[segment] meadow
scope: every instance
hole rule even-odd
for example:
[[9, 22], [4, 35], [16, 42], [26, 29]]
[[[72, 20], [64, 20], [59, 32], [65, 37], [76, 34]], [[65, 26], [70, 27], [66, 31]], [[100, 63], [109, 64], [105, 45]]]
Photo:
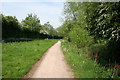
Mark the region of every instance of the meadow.
[[59, 40], [53, 39], [55, 40], [51, 39], [49, 40], [37, 40], [25, 42], [16, 42], [2, 43], [2, 77], [5, 78], [20, 78], [24, 76], [31, 68], [41, 57], [47, 50], [49, 48]]

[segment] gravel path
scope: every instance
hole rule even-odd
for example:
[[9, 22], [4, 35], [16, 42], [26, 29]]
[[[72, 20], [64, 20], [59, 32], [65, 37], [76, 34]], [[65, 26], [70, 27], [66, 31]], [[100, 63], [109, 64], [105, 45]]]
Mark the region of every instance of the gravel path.
[[32, 78], [71, 78], [75, 77], [73, 75], [73, 73], [71, 69], [67, 63], [66, 64], [65, 58], [63, 54], [60, 45], [61, 47], [61, 42], [59, 41], [50, 48], [48, 50], [45, 54], [45, 56], [44, 54], [41, 60], [40, 58], [40, 60], [37, 64], [36, 70], [35, 68], [33, 75], [32, 73], [31, 79]]

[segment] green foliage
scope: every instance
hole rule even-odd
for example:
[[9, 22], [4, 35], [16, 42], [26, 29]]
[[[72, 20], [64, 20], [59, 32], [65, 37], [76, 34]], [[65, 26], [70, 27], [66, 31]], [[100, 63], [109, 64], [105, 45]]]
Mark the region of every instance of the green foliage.
[[62, 26], [61, 26], [57, 28], [56, 27], [57, 35], [63, 37], [64, 35], [63, 30], [64, 30]]
[[27, 18], [26, 16], [26, 19], [22, 22], [23, 24], [21, 25], [16, 18], [16, 17], [9, 16], [5, 16], [1, 14], [0, 13], [0, 17], [2, 17], [2, 39], [6, 42], [11, 40], [12, 41], [16, 41], [16, 40], [20, 41], [21, 39], [19, 38], [28, 38], [37, 39], [35, 38], [39, 39], [43, 39], [47, 38], [51, 39], [56, 38], [60, 38], [62, 37], [58, 37], [56, 34], [55, 36], [56, 32], [52, 26], [50, 28], [49, 30], [48, 28], [49, 34], [45, 34], [42, 32], [40, 34], [40, 29], [42, 30], [42, 28], [40, 24], [40, 20], [38, 19], [36, 15], [29, 14]]
[[[119, 41], [115, 42], [112, 41], [108, 43], [101, 48], [100, 49], [98, 59], [99, 57], [98, 61], [99, 59], [99, 63], [102, 63], [100, 64], [105, 65], [109, 63], [114, 64], [120, 64], [120, 60], [119, 62], [120, 58], [119, 54], [120, 56], [119, 51], [120, 47], [119, 44], [120, 46], [120, 41], [118, 42]], [[104, 55], [103, 56], [103, 54], [104, 54]]]
[[67, 21], [71, 21], [75, 23], [75, 24], [79, 24], [80, 27], [83, 27], [90, 31], [90, 35], [94, 35], [95, 39], [101, 38], [105, 39], [112, 40], [118, 41], [119, 39], [120, 31], [119, 27], [120, 23], [119, 24], [120, 18], [119, 19], [120, 14], [119, 10], [120, 6], [120, 2], [115, 2], [109, 3], [109, 2], [104, 3], [100, 2], [99, 3], [95, 2], [96, 3], [91, 2], [87, 3], [89, 2], [78, 3], [80, 2], [66, 2], [65, 5], [64, 12], [66, 20]]
[[53, 26], [48, 22], [43, 25], [42, 26], [40, 32], [41, 33], [48, 34], [49, 35], [56, 36], [56, 32], [57, 33], [55, 29], [54, 30]]
[[58, 41], [59, 40], [36, 40], [34, 41], [24, 42], [20, 42], [6, 43], [2, 43], [2, 77], [5, 78], [19, 78], [23, 77], [26, 73], [28, 73], [31, 68], [41, 57], [49, 47], [50, 47]]
[[63, 37], [67, 40], [69, 40], [69, 34], [68, 34], [70, 30], [71, 32], [73, 25], [74, 24], [70, 21], [67, 21], [63, 23], [62, 26], [58, 27], [57, 30], [58, 35]]
[[98, 64], [97, 64], [90, 59], [86, 59], [84, 54], [83, 53], [85, 52], [81, 53], [83, 52], [79, 52], [79, 54], [77, 54], [79, 50], [78, 48], [72, 47], [72, 44], [70, 47], [70, 44], [62, 41], [62, 49], [63, 51], [68, 64], [70, 65], [74, 73], [74, 77], [77, 78], [110, 78], [113, 76], [111, 76], [112, 74], [112, 70], [108, 69], [106, 69]]
[[[120, 6], [120, 2], [81, 2], [83, 3], [77, 2], [66, 2], [64, 5], [64, 15], [65, 19], [64, 24], [63, 26], [68, 24], [72, 24], [72, 26], [66, 26], [66, 28], [63, 28], [63, 31], [70, 27], [71, 30], [68, 30], [67, 33], [62, 34], [67, 36], [63, 36], [69, 41], [80, 49], [81, 50], [77, 50], [77, 52], [72, 52], [75, 53], [80, 53], [88, 54], [86, 55], [94, 60], [92, 61], [97, 60], [101, 65], [105, 66], [107, 64], [111, 64], [116, 63], [120, 64], [119, 58], [120, 60], [119, 52], [120, 46], [120, 12], [119, 10]], [[75, 62], [77, 66], [77, 61], [83, 61], [79, 59], [77, 54], [70, 54], [71, 57], [68, 58], [72, 61], [73, 59], [73, 65]], [[81, 65], [81, 64], [76, 68], [75, 69], [75, 73], [76, 71], [79, 75], [81, 72], [77, 72], [77, 71]], [[108, 74], [110, 75], [108, 71], [107, 73], [101, 72], [105, 75], [101, 75], [103, 76]], [[94, 73], [91, 71], [90, 71], [92, 76]], [[87, 65], [83, 67], [88, 67]], [[82, 73], [84, 74], [84, 70]], [[94, 43], [91, 45], [89, 44]], [[93, 38], [90, 37], [92, 36]], [[87, 77], [86, 74], [85, 76]], [[70, 37], [70, 41], [69, 39]], [[72, 51], [74, 51], [73, 49]], [[87, 64], [89, 64], [88, 62]], [[95, 71], [94, 69], [93, 71]], [[95, 42], [92, 42], [93, 41]], [[86, 46], [88, 47], [85, 47]]]
[[93, 40], [91, 36], [90, 37], [88, 31], [82, 28], [76, 27], [75, 26], [72, 30], [72, 31], [69, 32], [70, 41], [75, 45], [77, 45], [78, 48], [88, 46], [91, 44], [92, 44]]
[[120, 30], [119, 32], [120, 27], [119, 27], [120, 25], [119, 20], [120, 22], [120, 17], [119, 19], [120, 14], [119, 10], [120, 6], [120, 2], [113, 2], [111, 3], [91, 3], [87, 4], [87, 6], [86, 10], [87, 16], [86, 14], [87, 18], [86, 20], [89, 26], [87, 27], [90, 31], [92, 35], [95, 35], [95, 37], [100, 38], [110, 39], [109, 40], [109, 41], [113, 39], [115, 40], [113, 41], [115, 41], [119, 40]]
[[[68, 24], [72, 24], [72, 26], [67, 26], [61, 31], [65, 31], [65, 30], [70, 27], [70, 31], [69, 29], [66, 33], [63, 33], [64, 37], [67, 38], [68, 41], [72, 41], [70, 42], [75, 45], [79, 48], [82, 46], [83, 46], [83, 50], [86, 51], [85, 53], [90, 56], [95, 58], [95, 54], [99, 53], [98, 54], [98, 58], [100, 63], [106, 65], [104, 64], [111, 63], [120, 63], [119, 58], [120, 60], [119, 52], [120, 46], [120, 16], [120, 12], [119, 10], [120, 6], [120, 2], [81, 2], [83, 3], [77, 2], [66, 2], [64, 5], [64, 18], [65, 16], [64, 26], [63, 24], [62, 27], [63, 27]], [[93, 44], [86, 48], [84, 46], [88, 46], [93, 41], [94, 41]], [[76, 28], [76, 26], [77, 24], [79, 28]], [[93, 40], [92, 38], [91, 40], [91, 36], [95, 39]], [[105, 41], [106, 43], [103, 42]]]
[[21, 33], [21, 29], [20, 31], [21, 26], [19, 24], [18, 20], [15, 18], [17, 17], [7, 16], [2, 15], [2, 35], [3, 39], [11, 37], [20, 37], [19, 33], [20, 35]]
[[29, 29], [33, 31], [38, 31], [39, 33], [40, 29], [40, 26], [41, 28], [39, 17], [38, 19], [37, 15], [27, 14], [29, 15], [25, 18], [26, 19], [22, 21], [23, 27], [24, 28], [25, 28]]

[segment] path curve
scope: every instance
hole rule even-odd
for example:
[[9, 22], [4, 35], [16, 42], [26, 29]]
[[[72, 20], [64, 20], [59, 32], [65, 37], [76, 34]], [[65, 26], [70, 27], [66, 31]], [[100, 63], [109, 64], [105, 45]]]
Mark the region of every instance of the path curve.
[[66, 64], [65, 58], [62, 52], [61, 45], [61, 41], [59, 41], [50, 48], [48, 50], [45, 54], [44, 56], [43, 54], [42, 60], [41, 58], [39, 63], [37, 63], [37, 67], [31, 77], [32, 78], [74, 78], [73, 73], [71, 69], [67, 63]]

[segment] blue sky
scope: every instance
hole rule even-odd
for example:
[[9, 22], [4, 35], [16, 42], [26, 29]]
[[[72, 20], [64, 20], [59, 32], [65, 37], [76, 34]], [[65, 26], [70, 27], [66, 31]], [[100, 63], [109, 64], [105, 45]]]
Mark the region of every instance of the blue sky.
[[20, 23], [22, 20], [22, 19], [26, 19], [24, 18], [29, 14], [27, 13], [32, 13], [37, 15], [38, 16], [40, 20], [42, 25], [48, 21], [49, 21], [52, 26], [53, 24], [54, 29], [55, 28], [59, 27], [62, 23], [61, 18], [63, 17], [63, 13], [64, 3], [62, 2], [53, 2], [55, 1], [51, 2], [44, 2], [40, 1], [42, 2], [37, 1], [35, 2], [36, 1], [31, 2], [33, 1], [29, 2], [31, 1], [27, 2], [28, 1], [24, 2], [26, 1], [22, 2], [24, 1], [19, 2], [19, 0], [17, 3], [17, 0], [7, 1], [7, 0], [3, 2], [2, 3], [2, 13], [6, 16], [16, 16]]

